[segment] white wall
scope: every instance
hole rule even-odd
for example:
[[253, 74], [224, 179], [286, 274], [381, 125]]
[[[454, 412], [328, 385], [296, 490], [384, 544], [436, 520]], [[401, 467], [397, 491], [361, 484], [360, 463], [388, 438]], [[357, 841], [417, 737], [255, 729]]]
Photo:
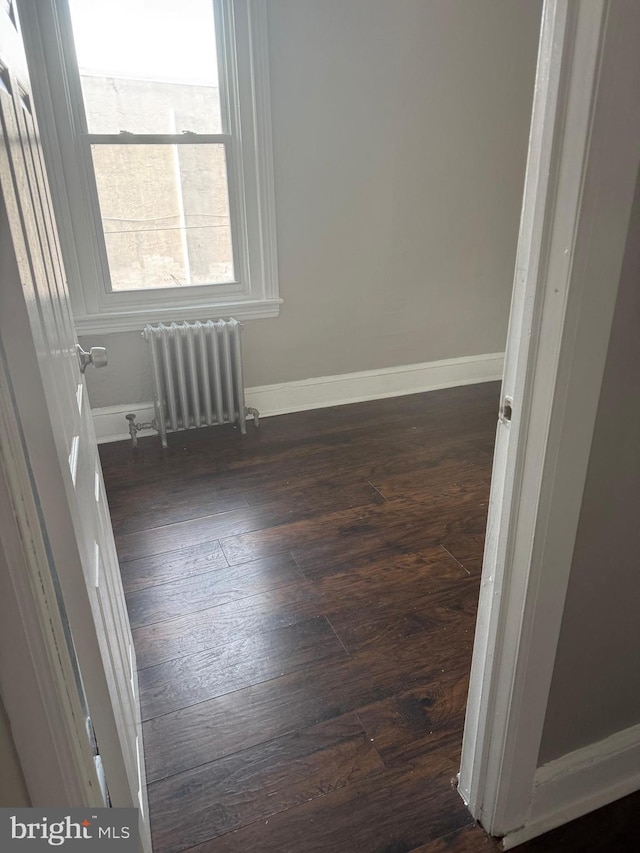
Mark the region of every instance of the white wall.
[[[522, 192], [541, 5], [538, 0], [268, 0], [279, 272], [283, 304], [280, 318], [247, 323], [245, 331], [246, 385], [253, 386], [504, 350]], [[85, 337], [83, 343], [109, 347], [110, 368], [86, 374], [94, 407], [151, 399], [147, 348], [138, 333]]]
[[640, 723], [640, 524], [638, 513], [640, 506], [640, 334], [640, 181], [636, 192], [601, 393], [570, 578], [540, 754], [540, 765]]

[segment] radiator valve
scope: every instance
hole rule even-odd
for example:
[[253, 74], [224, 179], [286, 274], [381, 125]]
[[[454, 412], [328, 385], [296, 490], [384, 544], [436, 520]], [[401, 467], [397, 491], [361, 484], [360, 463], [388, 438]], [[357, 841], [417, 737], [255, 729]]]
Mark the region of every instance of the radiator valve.
[[129, 423], [129, 433], [131, 437], [132, 448], [136, 448], [138, 443], [137, 434], [140, 431], [144, 429], [156, 429], [155, 422], [143, 423], [136, 423], [136, 413], [130, 413], [125, 416]]

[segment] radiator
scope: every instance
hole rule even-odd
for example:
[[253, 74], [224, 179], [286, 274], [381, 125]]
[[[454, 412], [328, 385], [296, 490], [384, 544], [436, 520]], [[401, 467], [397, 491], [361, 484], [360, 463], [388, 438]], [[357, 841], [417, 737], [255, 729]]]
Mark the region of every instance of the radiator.
[[136, 424], [135, 415], [127, 415], [131, 437], [135, 447], [137, 431], [150, 426], [159, 432], [163, 446], [167, 447], [167, 433], [217, 424], [237, 423], [242, 434], [246, 434], [246, 419], [248, 414], [253, 415], [255, 427], [260, 423], [257, 410], [245, 407], [241, 337], [242, 325], [234, 319], [191, 323], [147, 325], [142, 333], [150, 347], [154, 392], [155, 420], [150, 424]]

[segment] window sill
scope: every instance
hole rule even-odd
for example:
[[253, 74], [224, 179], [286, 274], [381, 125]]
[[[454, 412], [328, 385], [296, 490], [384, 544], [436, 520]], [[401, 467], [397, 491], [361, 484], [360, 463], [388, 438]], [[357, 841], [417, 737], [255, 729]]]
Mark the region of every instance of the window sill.
[[283, 300], [279, 298], [261, 300], [229, 302], [206, 305], [183, 305], [179, 307], [160, 307], [134, 311], [116, 311], [87, 315], [74, 314], [75, 327], [79, 335], [140, 331], [149, 323], [163, 322], [168, 323], [234, 317], [237, 321], [277, 317]]

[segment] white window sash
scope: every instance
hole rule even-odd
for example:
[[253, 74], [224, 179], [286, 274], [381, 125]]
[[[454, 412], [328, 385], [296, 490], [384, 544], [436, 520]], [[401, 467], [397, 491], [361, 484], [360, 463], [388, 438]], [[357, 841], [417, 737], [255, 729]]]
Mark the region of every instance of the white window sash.
[[[126, 133], [121, 134], [82, 134], [79, 141], [82, 151], [82, 157], [87, 175], [86, 189], [92, 210], [97, 244], [95, 248], [99, 254], [103, 274], [99, 283], [103, 289], [103, 298], [99, 300], [102, 305], [138, 306], [144, 309], [148, 304], [148, 294], [156, 291], [152, 288], [144, 288], [127, 291], [113, 290], [106, 248], [106, 241], [92, 159], [91, 145], [220, 145], [224, 146], [228, 185], [231, 180], [231, 173], [235, 163], [234, 141], [229, 134], [142, 134]], [[243, 246], [241, 251], [234, 237], [243, 233], [241, 212], [238, 207], [236, 194], [227, 186], [232, 240], [232, 260], [235, 277], [233, 281], [194, 285], [184, 285], [174, 288], [163, 287], [162, 291], [170, 301], [183, 299], [185, 287], [208, 288], [206, 298], [211, 299], [211, 289], [215, 287], [215, 293], [221, 296], [228, 294], [241, 294], [250, 297], [250, 288], [242, 284], [248, 282], [248, 271], [245, 260], [248, 247]]]

